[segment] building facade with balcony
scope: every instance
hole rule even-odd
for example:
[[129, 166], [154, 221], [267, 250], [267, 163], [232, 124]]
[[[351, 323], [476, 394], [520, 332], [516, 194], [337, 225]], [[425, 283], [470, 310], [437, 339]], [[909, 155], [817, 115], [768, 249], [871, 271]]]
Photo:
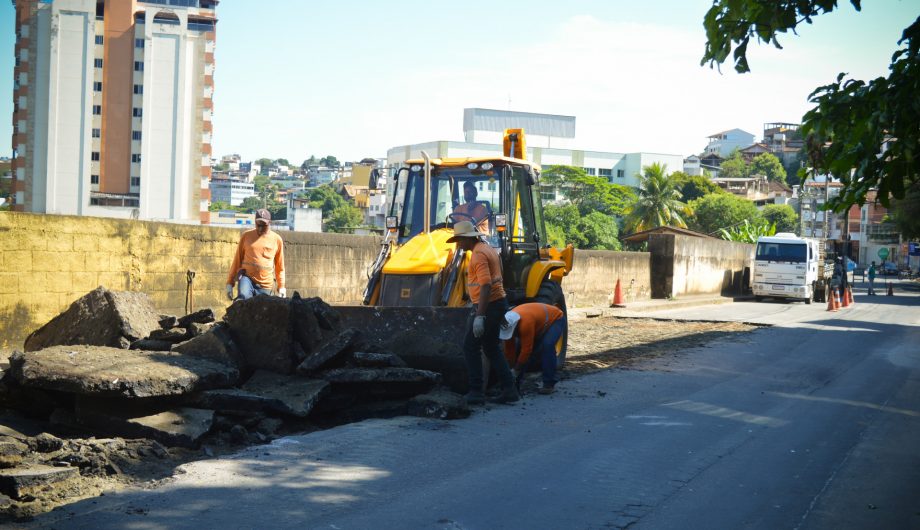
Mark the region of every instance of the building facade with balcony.
[[217, 0], [14, 0], [16, 23], [14, 114], [14, 209], [27, 212], [145, 219], [190, 223], [208, 223], [213, 96], [214, 53]]

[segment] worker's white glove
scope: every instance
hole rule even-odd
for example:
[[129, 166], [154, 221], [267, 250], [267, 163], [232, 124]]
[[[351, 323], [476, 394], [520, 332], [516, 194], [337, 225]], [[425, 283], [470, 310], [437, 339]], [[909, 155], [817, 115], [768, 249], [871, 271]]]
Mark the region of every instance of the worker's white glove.
[[278, 291], [278, 296], [282, 298], [286, 298], [286, 288], [279, 288]]
[[228, 300], [233, 301], [234, 297], [233, 296], [233, 286], [228, 284], [227, 286], [226, 284], [226, 295], [228, 299]]
[[485, 324], [486, 316], [476, 316], [474, 320], [473, 327], [473, 333], [476, 338], [479, 338], [483, 336], [485, 329]]

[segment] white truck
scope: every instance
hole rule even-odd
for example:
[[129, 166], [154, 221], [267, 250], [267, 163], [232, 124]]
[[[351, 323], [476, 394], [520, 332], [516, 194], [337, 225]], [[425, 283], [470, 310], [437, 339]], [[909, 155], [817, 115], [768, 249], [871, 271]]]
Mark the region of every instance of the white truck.
[[819, 240], [799, 237], [792, 233], [779, 233], [772, 236], [759, 237], [757, 244], [753, 272], [753, 292], [756, 300], [760, 301], [767, 297], [799, 300], [809, 304], [813, 301], [819, 278], [819, 267], [821, 263], [821, 244]]

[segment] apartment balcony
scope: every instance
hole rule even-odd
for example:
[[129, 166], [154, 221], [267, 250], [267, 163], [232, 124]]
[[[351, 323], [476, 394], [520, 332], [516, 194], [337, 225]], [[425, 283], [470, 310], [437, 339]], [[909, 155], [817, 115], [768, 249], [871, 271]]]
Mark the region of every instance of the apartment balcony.
[[865, 233], [868, 242], [880, 244], [895, 244], [900, 242], [899, 232], [896, 226], [892, 223], [881, 223], [879, 224], [872, 224], [866, 225]]

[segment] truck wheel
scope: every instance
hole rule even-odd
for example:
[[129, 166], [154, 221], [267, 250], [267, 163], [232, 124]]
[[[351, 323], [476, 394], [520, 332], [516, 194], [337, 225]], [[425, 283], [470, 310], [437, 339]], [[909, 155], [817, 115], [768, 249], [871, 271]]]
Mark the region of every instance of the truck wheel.
[[[537, 302], [544, 303], [555, 306], [562, 310], [564, 316], [567, 318], [567, 309], [563, 290], [560, 283], [547, 279], [542, 282], [534, 299]], [[557, 370], [564, 366], [567, 350], [568, 328], [568, 324], [556, 346]]]
[[759, 295], [754, 297], [756, 303], [757, 302], [762, 302], [764, 301], [764, 297]]

